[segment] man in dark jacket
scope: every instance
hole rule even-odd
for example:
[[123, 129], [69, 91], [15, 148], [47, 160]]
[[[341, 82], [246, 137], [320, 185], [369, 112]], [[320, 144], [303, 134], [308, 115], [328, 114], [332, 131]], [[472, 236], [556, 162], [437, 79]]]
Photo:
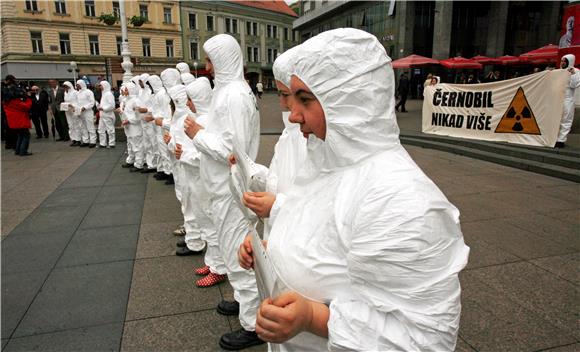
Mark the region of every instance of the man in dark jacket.
[[47, 118], [47, 111], [49, 107], [49, 100], [48, 93], [37, 86], [32, 86], [31, 91], [32, 107], [30, 112], [31, 118], [34, 124], [37, 138], [42, 138], [43, 136], [48, 139], [49, 133]]
[[398, 112], [399, 108], [400, 106], [401, 108], [401, 112], [407, 112], [405, 105], [407, 98], [407, 97], [409, 90], [409, 81], [405, 73], [403, 73], [400, 78], [399, 82], [398, 91], [400, 98], [399, 102], [397, 103], [395, 107]]
[[60, 87], [58, 81], [53, 79], [48, 81], [49, 87], [49, 97], [50, 109], [54, 117], [55, 126], [58, 133], [59, 137], [58, 141], [66, 141], [70, 140], [68, 129], [68, 124], [66, 120], [66, 116], [64, 111], [60, 111], [60, 104], [64, 102], [64, 89]]

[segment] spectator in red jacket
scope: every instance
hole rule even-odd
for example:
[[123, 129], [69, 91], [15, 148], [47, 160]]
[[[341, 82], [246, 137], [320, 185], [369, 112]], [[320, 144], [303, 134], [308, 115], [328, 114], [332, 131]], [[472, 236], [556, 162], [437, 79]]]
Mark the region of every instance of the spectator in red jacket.
[[32, 128], [29, 113], [32, 105], [32, 101], [27, 95], [16, 83], [14, 76], [8, 75], [5, 80], [6, 86], [2, 94], [4, 111], [6, 115], [8, 126], [11, 129], [17, 134], [17, 140], [15, 150], [15, 155], [26, 156], [33, 154], [28, 152], [28, 148], [30, 140], [30, 134], [29, 129]]

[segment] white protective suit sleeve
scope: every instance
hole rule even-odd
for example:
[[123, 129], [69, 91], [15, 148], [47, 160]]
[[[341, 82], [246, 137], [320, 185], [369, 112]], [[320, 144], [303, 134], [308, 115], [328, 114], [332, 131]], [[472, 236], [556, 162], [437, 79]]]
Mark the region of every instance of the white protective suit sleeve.
[[[208, 132], [204, 129], [200, 130], [193, 139], [195, 146], [201, 151], [217, 161], [228, 165], [228, 157], [232, 154], [235, 142], [241, 145], [250, 145], [250, 141], [240, 140], [234, 141], [235, 136], [251, 136], [253, 131], [245, 131], [249, 126], [238, 116], [248, 116], [252, 114], [251, 108], [245, 105], [242, 96], [242, 92], [237, 92], [228, 95], [228, 102], [220, 103], [219, 105], [229, 110], [224, 112], [224, 116], [230, 119], [230, 123], [224, 124], [222, 126], [233, 126], [233, 130], [228, 128], [224, 131], [222, 136]], [[234, 131], [244, 131], [237, 133]]]

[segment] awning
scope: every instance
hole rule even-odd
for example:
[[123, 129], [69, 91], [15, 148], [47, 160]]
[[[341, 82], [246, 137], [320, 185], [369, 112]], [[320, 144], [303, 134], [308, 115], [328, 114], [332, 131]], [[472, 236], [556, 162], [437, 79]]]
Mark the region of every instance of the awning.
[[520, 59], [521, 59], [527, 62], [534, 63], [542, 63], [557, 62], [559, 55], [559, 50], [558, 46], [551, 44], [542, 47], [528, 52], [520, 55]]
[[478, 62], [483, 65], [492, 65], [497, 64], [500, 62], [497, 60], [486, 56], [478, 55], [473, 57], [470, 59]]
[[396, 69], [401, 68], [407, 68], [418, 67], [433, 64], [439, 64], [439, 60], [437, 60], [418, 55], [413, 54], [406, 57], [398, 59], [392, 62], [392, 67]]
[[2, 62], [1, 67], [2, 75], [5, 76], [9, 74], [14, 75], [17, 80], [46, 80], [50, 79], [67, 80], [73, 80], [73, 73], [66, 70], [70, 69], [69, 63], [55, 63], [15, 62]]
[[482, 64], [476, 61], [469, 59], [461, 57], [455, 57], [447, 59], [440, 61], [440, 64], [447, 68], [456, 69], [482, 69]]
[[507, 55], [503, 55], [505, 56], [498, 57], [497, 59], [501, 65], [517, 65], [521, 63], [521, 61], [519, 57]]

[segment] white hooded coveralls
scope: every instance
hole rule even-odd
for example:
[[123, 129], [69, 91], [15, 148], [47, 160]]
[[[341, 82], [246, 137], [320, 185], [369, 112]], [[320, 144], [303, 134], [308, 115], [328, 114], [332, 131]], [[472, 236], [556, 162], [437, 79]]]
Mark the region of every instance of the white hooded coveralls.
[[[112, 94], [110, 84], [106, 81], [101, 81], [100, 84], [102, 88], [102, 94], [100, 103], [96, 106], [100, 109], [100, 115], [98, 128], [99, 136], [99, 142], [101, 147], [111, 146], [115, 147], [115, 121], [116, 117], [114, 112], [115, 108], [115, 99], [113, 93]], [[108, 145], [107, 142], [107, 134], [108, 136]]]
[[174, 177], [176, 185], [181, 191], [181, 209], [184, 219], [184, 227], [186, 232], [185, 239], [187, 248], [193, 251], [200, 251], [204, 249], [205, 243], [201, 238], [201, 231], [196, 220], [196, 206], [198, 206], [194, 188], [191, 182], [199, 181], [198, 167], [189, 168], [187, 162], [199, 165], [199, 154], [192, 146], [191, 140], [185, 135], [184, 128], [184, 121], [189, 116], [195, 119], [195, 115], [187, 106], [187, 97], [185, 85], [177, 85], [169, 89], [169, 94], [175, 105], [175, 111], [172, 118], [173, 124], [170, 132], [171, 136], [171, 140], [168, 144], [174, 154], [177, 144], [181, 145], [183, 153], [180, 159], [177, 159], [174, 170]]
[[[159, 76], [155, 75], [151, 75], [148, 80], [148, 82], [153, 89], [153, 99], [151, 111], [152, 116], [155, 118], [171, 119], [171, 111], [170, 102], [171, 100]], [[171, 173], [171, 163], [170, 154], [166, 144], [164, 142], [163, 137], [164, 133], [163, 128], [154, 124], [154, 128], [156, 137], [156, 146], [159, 157], [157, 168], [159, 172], [162, 172], [168, 175]]]
[[[297, 171], [303, 164], [306, 158], [306, 139], [302, 134], [300, 130], [300, 126], [289, 122], [290, 111], [283, 111], [282, 116], [285, 127], [278, 141], [275, 146], [274, 154], [272, 158], [268, 172], [266, 187], [265, 191], [276, 195], [276, 199], [271, 209], [269, 218], [264, 219], [264, 240], [268, 239], [271, 228], [280, 209], [284, 203], [286, 197], [285, 192], [289, 190], [294, 181]], [[279, 81], [290, 89], [290, 81], [295, 58], [294, 56], [299, 52], [299, 46], [288, 50], [279, 56], [274, 63], [273, 68], [275, 79]]]
[[64, 102], [69, 104], [69, 109], [65, 113], [67, 121], [69, 128], [69, 135], [72, 141], [80, 142], [81, 140], [82, 122], [80, 116], [80, 109], [78, 106], [77, 91], [73, 86], [71, 82], [67, 81], [62, 84], [68, 87], [68, 91], [64, 94]]
[[251, 331], [255, 329], [256, 316], [259, 300], [254, 273], [240, 268], [237, 258], [237, 251], [248, 232], [248, 226], [241, 209], [235, 204], [228, 185], [230, 173], [228, 159], [235, 145], [254, 160], [257, 154], [259, 143], [259, 115], [255, 98], [243, 75], [243, 59], [240, 47], [236, 40], [229, 35], [221, 34], [213, 37], [204, 43], [204, 49], [213, 64], [215, 75], [215, 88], [206, 128], [197, 133], [193, 140], [195, 145], [201, 153], [201, 180], [210, 197], [207, 215], [215, 223], [221, 255], [224, 260], [229, 280], [234, 290], [234, 297], [240, 304], [239, 321], [245, 330]]
[[132, 81], [125, 84], [129, 93], [129, 96], [124, 98], [121, 107], [122, 112], [121, 119], [130, 123], [124, 126], [127, 139], [127, 146], [128, 156], [126, 160], [126, 163], [135, 165], [133, 166], [140, 169], [143, 167], [144, 154], [142, 147], [142, 131], [141, 120], [136, 112], [138, 88]]
[[567, 136], [571, 130], [574, 118], [575, 108], [575, 91], [580, 85], [580, 71], [574, 67], [575, 63], [575, 56], [572, 54], [568, 54], [562, 57], [568, 59], [568, 66], [566, 69], [573, 67], [574, 73], [570, 75], [570, 79], [566, 89], [564, 101], [563, 112], [557, 142], [566, 142]]
[[97, 137], [96, 132], [94, 121], [94, 116], [93, 107], [95, 106], [95, 102], [94, 93], [90, 90], [88, 90], [85, 81], [80, 79], [76, 82], [81, 88], [77, 94], [77, 99], [79, 111], [84, 107], [84, 111], [80, 112], [80, 116], [82, 124], [81, 137], [83, 143], [96, 144]]
[[307, 85], [322, 105], [326, 121], [326, 136], [324, 141], [313, 135], [309, 135], [307, 161], [299, 171], [271, 230], [267, 251], [278, 274], [289, 290], [295, 291], [309, 299], [329, 304], [328, 340], [304, 331], [280, 346], [282, 350], [307, 351], [454, 351], [460, 318], [460, 289], [458, 273], [467, 263], [469, 249], [464, 243], [459, 224], [459, 212], [419, 168], [400, 144], [394, 109], [394, 74], [385, 49], [374, 36], [356, 29], [339, 29], [325, 32], [303, 43], [295, 63], [295, 75]]
[[143, 137], [142, 141], [146, 164], [149, 169], [155, 169], [157, 165], [157, 160], [159, 156], [157, 152], [157, 138], [155, 132], [153, 120], [149, 122], [145, 121], [145, 116], [150, 115], [152, 107], [152, 99], [153, 95], [149, 87], [146, 83], [149, 77], [146, 73], [139, 76], [138, 80], [143, 83], [144, 88], [140, 88], [138, 99], [138, 106], [141, 108], [146, 108], [148, 112], [142, 113], [138, 112], [142, 122], [143, 133]]
[[184, 62], [181, 62], [176, 65], [176, 70], [177, 68], [180, 72], [180, 77], [183, 84], [187, 86], [189, 84], [193, 82], [196, 78], [192, 75], [188, 64]]
[[[186, 138], [184, 145], [184, 152], [180, 160], [187, 177], [186, 184], [195, 200], [194, 207], [196, 221], [201, 231], [201, 237], [207, 244], [204, 261], [212, 273], [223, 275], [227, 273], [223, 258], [222, 258], [219, 250], [218, 237], [215, 227], [212, 221], [206, 214], [208, 207], [209, 197], [208, 193], [200, 179], [200, 159], [201, 155], [193, 143], [192, 139]], [[187, 85], [186, 90], [188, 96], [195, 106], [197, 117], [195, 121], [202, 126], [207, 126], [213, 92], [209, 80], [204, 77], [200, 77], [193, 82]]]

